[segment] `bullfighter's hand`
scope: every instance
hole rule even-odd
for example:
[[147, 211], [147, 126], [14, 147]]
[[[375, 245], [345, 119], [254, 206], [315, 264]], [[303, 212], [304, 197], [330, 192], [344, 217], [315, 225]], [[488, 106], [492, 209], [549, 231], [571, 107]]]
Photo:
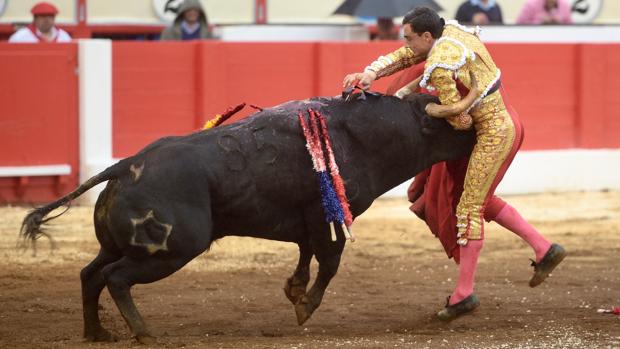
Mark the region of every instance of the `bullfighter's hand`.
[[464, 114], [459, 115], [445, 118], [450, 125], [452, 125], [455, 130], [468, 130], [472, 128], [473, 124], [473, 120], [471, 116], [471, 115], [462, 113]]
[[427, 58], [427, 56], [425, 55], [416, 55], [414, 54], [413, 60], [413, 64], [418, 64], [424, 62]]
[[356, 81], [361, 88], [365, 90], [369, 88], [374, 80], [376, 80], [376, 73], [369, 71], [364, 71], [366, 72], [349, 74], [344, 78], [343, 83], [343, 88], [346, 88], [355, 85]]

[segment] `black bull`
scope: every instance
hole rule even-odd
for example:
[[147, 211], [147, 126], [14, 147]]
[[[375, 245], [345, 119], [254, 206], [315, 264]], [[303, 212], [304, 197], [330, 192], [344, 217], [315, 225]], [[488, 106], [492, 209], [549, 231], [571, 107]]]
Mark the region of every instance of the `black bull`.
[[[122, 160], [87, 181], [65, 197], [29, 213], [22, 226], [22, 235], [33, 240], [43, 233], [40, 228], [52, 210], [71, 201], [98, 183], [108, 181], [95, 206], [94, 223], [96, 235], [101, 247], [99, 254], [81, 273], [85, 338], [92, 340], [109, 340], [114, 337], [100, 325], [98, 302], [101, 291], [106, 286], [133, 334], [142, 342], [152, 338], [131, 297], [130, 288], [135, 284], [151, 283], [172, 274], [207, 249], [213, 241], [228, 235], [249, 236], [298, 243], [300, 253], [297, 268], [285, 284], [285, 294], [294, 305], [299, 324], [305, 322], [320, 304], [326, 288], [337, 271], [345, 241], [342, 230], [337, 228], [338, 240], [332, 242], [321, 203], [318, 183], [297, 117], [298, 111], [319, 110], [326, 118], [334, 150], [354, 217], [363, 213], [377, 197], [437, 162], [464, 156], [470, 151], [474, 141], [474, 132], [455, 131], [443, 120], [431, 118], [424, 113], [424, 106], [436, 98], [418, 94], [406, 102], [390, 96], [370, 97], [366, 100], [344, 101], [340, 98], [322, 98], [290, 102], [264, 110], [240, 122], [184, 136], [163, 138], [151, 144], [137, 154]], [[307, 292], [311, 257], [316, 256], [319, 266], [315, 282]]]

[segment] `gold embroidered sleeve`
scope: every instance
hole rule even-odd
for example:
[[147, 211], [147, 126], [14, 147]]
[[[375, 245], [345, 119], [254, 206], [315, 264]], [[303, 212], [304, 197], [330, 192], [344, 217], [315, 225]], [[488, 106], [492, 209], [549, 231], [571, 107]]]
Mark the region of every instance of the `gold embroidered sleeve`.
[[[438, 96], [442, 105], [451, 105], [461, 100], [460, 95], [456, 87], [456, 83], [453, 77], [453, 72], [443, 68], [436, 68], [431, 75], [432, 82], [438, 92]], [[473, 121], [471, 116], [462, 114], [457, 116], [445, 117], [448, 123], [458, 130], [466, 130], [472, 127]]]
[[456, 86], [456, 82], [453, 77], [453, 71], [443, 68], [435, 68], [431, 74], [431, 82], [438, 92], [438, 96], [442, 105], [450, 105], [458, 102], [461, 98]]
[[376, 73], [377, 79], [381, 77], [388, 76], [413, 65], [414, 63], [414, 54], [412, 50], [405, 46], [384, 56], [381, 56], [364, 69], [367, 71], [372, 71]]

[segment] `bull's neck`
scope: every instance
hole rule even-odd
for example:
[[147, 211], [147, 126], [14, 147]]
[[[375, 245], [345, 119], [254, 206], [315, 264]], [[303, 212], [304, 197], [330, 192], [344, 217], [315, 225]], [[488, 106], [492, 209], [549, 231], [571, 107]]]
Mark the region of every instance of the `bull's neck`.
[[371, 191], [378, 196], [409, 179], [434, 163], [443, 160], [439, 155], [432, 151], [422, 138], [419, 129], [420, 125], [408, 109], [403, 107], [393, 111], [388, 115], [367, 115], [371, 120], [359, 123], [367, 126], [370, 125], [371, 129], [360, 133], [368, 138], [367, 147], [365, 152], [364, 166], [369, 178], [373, 178]]
[[392, 132], [386, 133], [385, 139], [376, 139], [377, 151], [372, 153], [371, 157], [376, 166], [372, 166], [371, 171], [376, 171], [378, 180], [375, 184], [374, 190], [378, 196], [384, 193], [414, 176], [432, 164], [443, 159], [437, 159], [434, 153], [424, 144], [420, 138], [416, 137], [415, 126], [413, 122], [404, 120], [398, 123], [401, 127], [393, 128]]

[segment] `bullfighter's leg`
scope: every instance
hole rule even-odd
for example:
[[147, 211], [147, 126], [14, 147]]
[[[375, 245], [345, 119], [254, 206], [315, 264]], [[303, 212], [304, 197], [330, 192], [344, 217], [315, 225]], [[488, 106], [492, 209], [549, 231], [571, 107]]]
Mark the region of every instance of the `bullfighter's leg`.
[[[503, 207], [493, 219], [496, 222], [503, 227], [517, 235], [530, 245], [534, 251], [535, 255], [535, 262], [539, 264], [551, 247], [551, 243], [530, 224], [523, 218], [515, 208], [505, 202]], [[502, 200], [498, 198], [495, 200]]]
[[120, 255], [109, 252], [102, 248], [96, 258], [81, 271], [80, 275], [82, 286], [83, 314], [84, 320], [84, 337], [89, 341], [115, 341], [117, 338], [101, 326], [98, 310], [99, 298], [102, 290], [105, 286], [105, 282], [102, 275], [101, 270], [106, 265], [114, 262], [121, 258]]
[[300, 254], [298, 264], [292, 276], [287, 279], [284, 286], [284, 292], [287, 297], [294, 305], [298, 303], [302, 296], [306, 294], [306, 288], [310, 278], [310, 263], [313, 255], [311, 246], [307, 239], [304, 239], [298, 243]]
[[178, 270], [197, 255], [193, 253], [191, 254], [176, 256], [151, 256], [144, 259], [135, 259], [128, 257], [124, 257], [118, 261], [107, 266], [103, 270], [103, 274], [109, 291], [112, 297], [133, 334], [140, 343], [146, 344], [154, 342], [154, 338], [150, 333], [145, 323], [137, 309], [134, 303], [129, 289], [136, 284], [143, 284], [155, 282], [168, 276]]
[[301, 297], [295, 307], [298, 322], [299, 326], [309, 319], [312, 314], [320, 305], [325, 291], [331, 279], [336, 275], [345, 243], [344, 236], [339, 226], [337, 229], [340, 231], [338, 241], [331, 241], [329, 229], [327, 225], [323, 225], [323, 229], [318, 230], [318, 233], [313, 234], [311, 242], [312, 249], [319, 264], [319, 268], [316, 279], [313, 285], [306, 295]]

